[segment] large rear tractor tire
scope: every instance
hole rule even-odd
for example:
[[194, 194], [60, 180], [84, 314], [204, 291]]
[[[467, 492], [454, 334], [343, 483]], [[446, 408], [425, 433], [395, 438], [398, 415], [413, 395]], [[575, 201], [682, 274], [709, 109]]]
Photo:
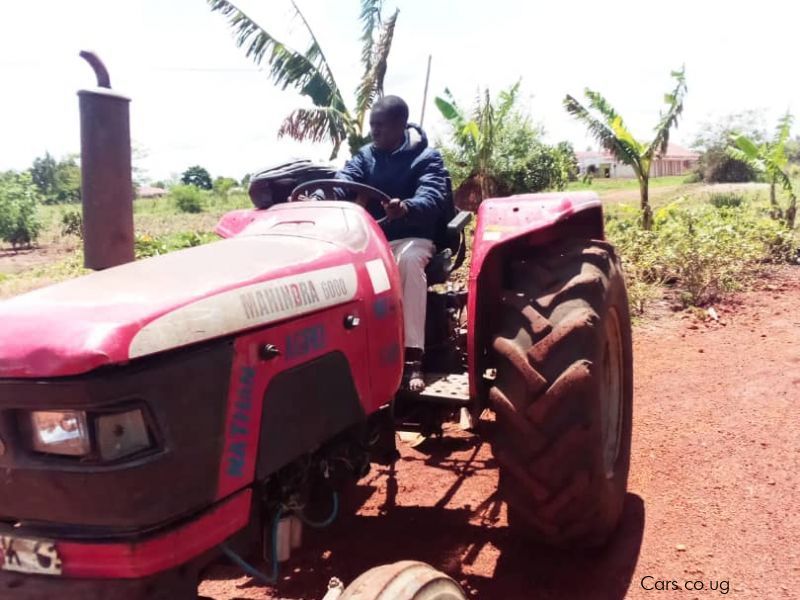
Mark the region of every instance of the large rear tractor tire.
[[603, 241], [574, 240], [543, 249], [535, 255], [512, 263], [502, 299], [502, 312], [493, 342], [497, 372], [488, 397], [497, 417], [491, 441], [500, 469], [500, 491], [508, 505], [510, 526], [541, 542], [562, 547], [592, 547], [604, 544], [619, 522], [625, 497], [630, 460], [633, 392], [631, 334], [627, 297], [619, 261], [611, 245]]
[[338, 600], [465, 600], [466, 597], [462, 589], [453, 579], [424, 563], [413, 561], [403, 561], [385, 565], [371, 569], [360, 576], [344, 591]]

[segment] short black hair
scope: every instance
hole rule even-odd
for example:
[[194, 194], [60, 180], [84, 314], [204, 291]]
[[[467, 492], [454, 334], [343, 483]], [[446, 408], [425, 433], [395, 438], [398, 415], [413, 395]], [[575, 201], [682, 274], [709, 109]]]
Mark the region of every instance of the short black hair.
[[408, 121], [409, 115], [409, 110], [408, 106], [404, 100], [398, 96], [388, 95], [380, 98], [372, 105], [372, 112], [384, 112], [393, 120], [402, 121], [405, 125]]

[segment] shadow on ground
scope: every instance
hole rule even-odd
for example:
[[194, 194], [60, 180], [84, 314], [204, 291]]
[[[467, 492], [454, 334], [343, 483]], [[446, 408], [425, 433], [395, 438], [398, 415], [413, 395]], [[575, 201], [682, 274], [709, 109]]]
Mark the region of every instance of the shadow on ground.
[[[458, 474], [457, 480], [432, 506], [399, 506], [394, 503], [397, 487], [390, 474], [379, 486], [356, 486], [343, 503], [341, 516], [334, 525], [323, 531], [308, 531], [303, 548], [284, 568], [281, 582], [272, 590], [274, 597], [309, 600], [322, 598], [329, 578], [336, 576], [348, 583], [368, 569], [381, 564], [410, 559], [425, 561], [446, 572], [463, 586], [469, 598], [515, 600], [544, 598], [617, 600], [625, 597], [639, 556], [645, 520], [644, 502], [638, 495], [627, 494], [620, 528], [605, 548], [590, 552], [568, 552], [537, 545], [512, 533], [501, 516], [502, 505], [492, 490], [477, 507], [458, 509], [444, 508], [461, 485], [469, 485], [469, 476], [477, 468], [493, 467], [493, 460], [476, 460], [481, 444], [478, 440], [446, 439], [431, 446], [423, 459], [427, 467], [452, 470]], [[356, 515], [360, 506], [377, 492], [385, 499], [378, 515]], [[232, 567], [217, 567], [209, 575], [209, 579], [236, 578], [241, 574]], [[241, 589], [260, 585], [249, 581]]]

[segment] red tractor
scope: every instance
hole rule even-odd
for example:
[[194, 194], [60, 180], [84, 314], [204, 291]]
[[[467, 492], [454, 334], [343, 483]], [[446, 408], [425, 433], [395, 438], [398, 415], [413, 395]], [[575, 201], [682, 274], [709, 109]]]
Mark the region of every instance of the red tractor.
[[[460, 413], [489, 436], [500, 467], [500, 485], [513, 529], [557, 546], [595, 546], [606, 541], [620, 519], [629, 468], [632, 401], [631, 335], [625, 288], [617, 255], [603, 237], [602, 208], [594, 193], [556, 193], [485, 200], [478, 212], [467, 291], [448, 285], [449, 274], [466, 259], [468, 213], [460, 213], [447, 227], [445, 240], [428, 269], [427, 388], [419, 396], [400, 393], [404, 357], [402, 310], [397, 268], [380, 228], [359, 205], [343, 202], [298, 202], [230, 213], [218, 225], [221, 241], [112, 268], [0, 302], [0, 597], [7, 599], [194, 598], [199, 570], [223, 553], [252, 572], [247, 559], [257, 547], [275, 564], [296, 524], [334, 519], [340, 490], [365, 475], [371, 464], [396, 461], [395, 432], [406, 429], [440, 434], [443, 422]], [[368, 576], [340, 598], [458, 598], [447, 579], [409, 564]], [[334, 185], [377, 196], [381, 192], [337, 181]], [[488, 408], [495, 416], [483, 428], [478, 421]]]

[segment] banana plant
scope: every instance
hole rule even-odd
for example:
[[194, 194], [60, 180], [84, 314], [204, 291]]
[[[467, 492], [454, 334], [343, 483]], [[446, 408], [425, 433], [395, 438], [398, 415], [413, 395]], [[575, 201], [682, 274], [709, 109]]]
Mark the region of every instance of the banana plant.
[[[797, 209], [797, 200], [790, 177], [787, 171], [789, 160], [787, 148], [793, 120], [792, 115], [788, 112], [780, 118], [774, 139], [768, 142], [758, 144], [745, 135], [736, 133], [732, 134], [730, 139], [731, 145], [726, 149], [730, 157], [746, 163], [757, 171], [766, 175], [770, 183], [770, 199], [773, 217], [783, 220], [789, 229], [794, 229]], [[783, 212], [778, 203], [776, 193], [776, 185], [780, 185], [789, 196], [789, 203], [787, 209]]]
[[211, 10], [225, 16], [235, 36], [235, 42], [256, 65], [268, 64], [270, 78], [274, 84], [284, 90], [291, 88], [310, 99], [314, 107], [294, 109], [284, 120], [278, 132], [279, 137], [288, 136], [300, 141], [331, 142], [333, 146], [331, 159], [336, 158], [343, 143], [347, 143], [352, 155], [369, 139], [365, 127], [365, 118], [374, 101], [383, 95], [384, 81], [396, 23], [399, 13], [398, 9], [385, 21], [382, 17], [383, 0], [361, 0], [362, 45], [361, 60], [363, 73], [355, 94], [355, 102], [351, 109], [346, 102], [328, 61], [308, 21], [296, 3], [292, 0], [293, 13], [302, 25], [310, 41], [305, 51], [295, 50], [263, 28], [233, 3], [226, 0], [207, 0]]
[[568, 113], [584, 124], [592, 136], [619, 161], [631, 166], [639, 182], [643, 229], [651, 230], [653, 220], [652, 209], [649, 202], [649, 184], [650, 172], [653, 160], [667, 152], [671, 127], [676, 127], [682, 111], [687, 88], [685, 80], [685, 66], [678, 71], [673, 71], [671, 75], [675, 81], [674, 88], [664, 96], [664, 101], [667, 106], [666, 111], [661, 112], [653, 139], [648, 143], [641, 142], [635, 138], [621, 117], [600, 93], [586, 88], [585, 95], [588, 101], [588, 109], [570, 94], [565, 97], [563, 104]]
[[441, 114], [451, 126], [453, 140], [460, 150], [467, 171], [464, 183], [468, 186], [475, 186], [479, 191], [481, 200], [495, 195], [498, 190], [498, 183], [493, 176], [493, 166], [496, 144], [500, 130], [504, 125], [516, 102], [521, 82], [517, 83], [500, 93], [498, 101], [493, 103], [488, 89], [478, 96], [470, 114], [459, 106], [449, 89], [445, 88], [444, 97], [435, 97], [435, 103]]

